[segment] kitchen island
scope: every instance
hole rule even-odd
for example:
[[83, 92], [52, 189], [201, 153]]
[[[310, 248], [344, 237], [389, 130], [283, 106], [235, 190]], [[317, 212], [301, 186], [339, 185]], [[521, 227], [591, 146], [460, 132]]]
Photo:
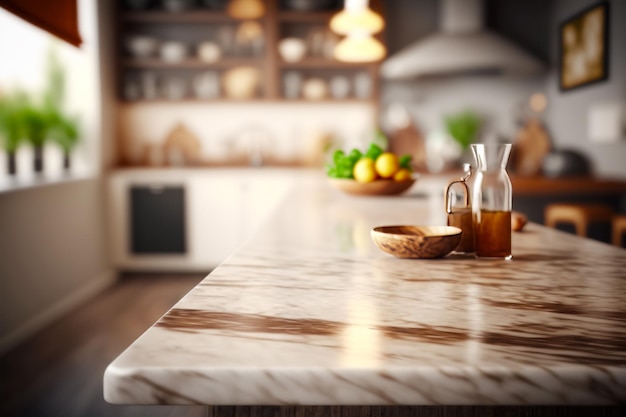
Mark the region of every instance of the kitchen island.
[[[297, 415], [326, 415], [324, 410], [316, 414], [299, 414], [308, 406], [332, 406], [333, 415], [412, 415], [419, 406], [578, 405], [623, 405], [626, 401], [626, 250], [532, 224], [513, 236], [513, 261], [479, 260], [458, 254], [435, 260], [399, 260], [376, 249], [369, 234], [373, 226], [397, 224], [445, 224], [442, 182], [423, 178], [405, 195], [394, 197], [352, 197], [331, 189], [319, 173], [302, 176], [277, 210], [254, 235], [129, 347], [108, 368], [104, 376], [104, 399], [115, 404], [164, 404], [249, 405], [242, 415], [282, 415], [291, 409]], [[234, 407], [213, 407], [208, 415], [233, 415]], [[623, 408], [604, 409], [588, 415], [617, 415]]]

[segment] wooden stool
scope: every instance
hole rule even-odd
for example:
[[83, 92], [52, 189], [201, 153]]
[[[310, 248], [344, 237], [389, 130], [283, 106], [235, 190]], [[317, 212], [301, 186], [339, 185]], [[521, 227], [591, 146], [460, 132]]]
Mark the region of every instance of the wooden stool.
[[544, 214], [546, 226], [555, 228], [557, 223], [569, 223], [574, 225], [577, 235], [585, 237], [587, 234], [587, 228], [590, 222], [611, 222], [614, 214], [613, 209], [608, 206], [603, 205], [581, 204], [575, 204], [563, 203], [561, 204], [550, 204], [545, 207]]
[[622, 243], [622, 237], [626, 230], [626, 215], [615, 215], [612, 220], [612, 243], [617, 246], [621, 247]]

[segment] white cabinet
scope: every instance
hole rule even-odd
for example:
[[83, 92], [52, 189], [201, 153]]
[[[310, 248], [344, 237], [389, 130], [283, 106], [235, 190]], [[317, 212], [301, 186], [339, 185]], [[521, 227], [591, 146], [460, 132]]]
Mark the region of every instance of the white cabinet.
[[192, 262], [196, 264], [214, 266], [222, 262], [237, 246], [242, 238], [243, 207], [241, 207], [241, 178], [217, 178], [195, 177], [189, 180], [190, 213], [188, 224]]
[[[261, 169], [143, 170], [121, 171], [112, 174], [109, 181], [109, 214], [111, 250], [115, 266], [122, 270], [181, 271], [208, 271], [219, 264], [227, 257], [271, 214], [300, 176], [308, 175], [297, 170]], [[131, 241], [130, 207], [129, 190], [134, 186], [165, 187], [175, 185], [185, 189], [185, 218], [186, 254], [148, 253], [137, 254], [132, 252]]]

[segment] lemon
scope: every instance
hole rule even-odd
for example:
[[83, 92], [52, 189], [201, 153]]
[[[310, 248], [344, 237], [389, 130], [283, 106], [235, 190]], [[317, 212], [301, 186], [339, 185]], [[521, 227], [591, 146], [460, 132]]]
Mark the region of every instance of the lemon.
[[393, 179], [396, 181], [403, 181], [411, 179], [411, 171], [407, 170], [409, 169], [401, 168], [394, 174]]
[[375, 180], [377, 176], [375, 167], [375, 163], [373, 159], [367, 157], [363, 157], [357, 161], [354, 167], [353, 171], [353, 175], [355, 180], [362, 183], [366, 183], [371, 182]]
[[375, 162], [375, 167], [377, 174], [383, 178], [389, 178], [393, 177], [396, 172], [400, 169], [398, 157], [393, 153], [389, 152], [385, 152], [378, 156]]

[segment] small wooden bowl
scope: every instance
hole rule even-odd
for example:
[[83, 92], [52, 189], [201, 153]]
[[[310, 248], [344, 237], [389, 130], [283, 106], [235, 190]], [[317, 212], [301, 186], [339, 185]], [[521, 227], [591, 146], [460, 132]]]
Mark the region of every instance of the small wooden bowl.
[[329, 178], [330, 184], [335, 188], [349, 194], [356, 195], [367, 195], [371, 196], [380, 195], [397, 195], [409, 189], [415, 182], [416, 177], [402, 181], [396, 181], [389, 179], [380, 179], [367, 183], [361, 183], [351, 179], [345, 179]]
[[373, 240], [380, 249], [394, 256], [401, 258], [437, 258], [446, 256], [456, 248], [461, 239], [462, 229], [449, 226], [420, 226], [400, 225], [398, 226], [383, 226], [372, 229], [371, 234]]

